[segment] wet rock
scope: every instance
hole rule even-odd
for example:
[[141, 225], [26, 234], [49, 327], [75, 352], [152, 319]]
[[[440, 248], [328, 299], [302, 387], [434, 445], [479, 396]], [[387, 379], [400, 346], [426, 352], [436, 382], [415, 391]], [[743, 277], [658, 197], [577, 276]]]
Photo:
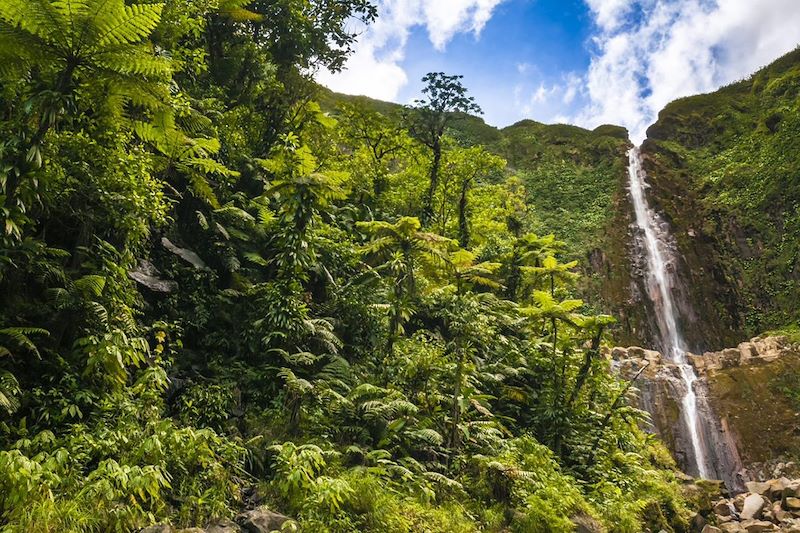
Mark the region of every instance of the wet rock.
[[246, 533], [268, 533], [275, 530], [280, 530], [284, 523], [291, 519], [286, 516], [270, 510], [264, 507], [261, 507], [241, 514], [236, 517], [236, 521]]
[[740, 515], [743, 520], [753, 519], [761, 517], [763, 507], [767, 503], [761, 495], [757, 494], [750, 494], [745, 497]]

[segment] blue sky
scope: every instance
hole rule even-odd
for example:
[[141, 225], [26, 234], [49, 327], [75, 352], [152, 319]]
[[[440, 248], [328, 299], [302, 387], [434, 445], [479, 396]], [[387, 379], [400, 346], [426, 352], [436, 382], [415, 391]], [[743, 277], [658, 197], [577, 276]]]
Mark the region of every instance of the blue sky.
[[421, 77], [430, 70], [464, 75], [464, 83], [484, 110], [487, 123], [503, 127], [524, 118], [594, 127], [605, 122], [627, 126], [634, 140], [641, 141], [645, 130], [665, 104], [678, 97], [708, 91], [746, 76], [752, 71], [796, 47], [800, 40], [800, 0], [377, 0], [380, 16], [376, 23], [360, 30], [360, 39], [344, 73], [319, 72], [317, 80], [337, 91], [408, 103], [419, 95]]

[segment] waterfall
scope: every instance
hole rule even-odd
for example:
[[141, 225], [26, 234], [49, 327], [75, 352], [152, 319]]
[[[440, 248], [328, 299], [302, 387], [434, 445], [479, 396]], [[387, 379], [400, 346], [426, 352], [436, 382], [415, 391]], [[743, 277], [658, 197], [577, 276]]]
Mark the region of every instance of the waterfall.
[[698, 414], [698, 399], [695, 389], [697, 377], [693, 367], [689, 365], [686, 354], [687, 347], [679, 326], [676, 308], [673, 298], [672, 289], [675, 283], [673, 272], [670, 267], [674, 260], [667, 230], [657, 213], [649, 206], [645, 192], [647, 185], [638, 147], [629, 151], [629, 165], [628, 169], [630, 193], [635, 214], [635, 222], [644, 238], [644, 253], [647, 267], [646, 278], [646, 287], [654, 308], [661, 338], [661, 348], [664, 356], [678, 367], [681, 379], [686, 387], [681, 402], [681, 418], [689, 437], [694, 464], [694, 474], [701, 478], [709, 478], [708, 461], [715, 462], [709, 455], [703, 435], [709, 430], [702, 424]]

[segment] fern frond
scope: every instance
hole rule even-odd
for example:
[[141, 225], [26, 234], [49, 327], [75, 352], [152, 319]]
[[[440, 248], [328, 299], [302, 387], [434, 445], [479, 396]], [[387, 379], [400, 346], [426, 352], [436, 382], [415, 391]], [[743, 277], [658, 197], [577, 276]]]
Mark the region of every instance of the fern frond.
[[88, 298], [100, 296], [105, 288], [106, 281], [105, 277], [97, 275], [87, 275], [80, 278], [74, 282], [74, 288]]
[[[0, 338], [5, 338], [9, 340], [18, 347], [35, 355], [39, 358], [42, 358], [35, 344], [29, 337], [33, 335], [49, 336], [50, 332], [42, 328], [28, 327], [14, 327], [8, 328], [0, 329]], [[5, 353], [9, 354], [12, 352], [7, 348], [5, 348]]]
[[9, 415], [19, 408], [19, 401], [17, 397], [21, 392], [19, 384], [14, 375], [7, 371], [0, 370], [0, 409], [4, 409]]
[[[113, 44], [130, 44], [139, 42], [152, 33], [159, 23], [164, 4], [136, 4], [128, 6], [123, 5], [121, 9], [108, 9], [105, 16], [99, 17], [97, 26], [98, 32], [97, 43], [102, 46]], [[117, 2], [109, 2], [113, 5]]]
[[441, 446], [444, 441], [443, 437], [437, 431], [427, 428], [429, 429], [424, 429], [412, 431], [408, 433], [410, 437], [424, 442], [432, 446]]

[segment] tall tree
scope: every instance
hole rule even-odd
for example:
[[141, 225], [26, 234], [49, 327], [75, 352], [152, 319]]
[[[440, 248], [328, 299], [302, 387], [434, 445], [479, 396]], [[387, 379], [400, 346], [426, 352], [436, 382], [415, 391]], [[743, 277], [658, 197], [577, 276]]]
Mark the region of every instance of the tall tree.
[[429, 173], [429, 187], [425, 197], [421, 216], [423, 224], [427, 225], [433, 216], [433, 197], [438, 185], [442, 156], [442, 139], [449, 124], [457, 117], [457, 113], [482, 113], [481, 109], [475, 102], [473, 97], [467, 95], [467, 90], [461, 82], [462, 75], [448, 75], [442, 72], [432, 72], [422, 77], [422, 82], [426, 84], [422, 91], [424, 98], [416, 100], [414, 106], [408, 114], [412, 134], [432, 151], [432, 158]]
[[444, 249], [450, 240], [436, 234], [422, 231], [420, 221], [413, 217], [402, 217], [398, 222], [393, 224], [385, 221], [359, 222], [358, 227], [371, 235], [372, 239], [365, 248], [367, 255], [383, 261], [381, 268], [390, 269], [392, 281], [390, 324], [387, 351], [391, 353], [394, 341], [403, 331], [403, 324], [410, 316], [410, 307], [408, 299], [415, 295], [417, 286], [415, 272], [421, 264], [436, 259], [445, 262]]
[[[458, 192], [457, 208], [458, 222], [458, 235], [459, 247], [468, 248], [470, 244], [469, 193], [476, 181], [491, 175], [499, 175], [505, 167], [506, 163], [502, 158], [492, 154], [482, 147], [472, 147], [464, 149], [455, 149], [448, 152], [446, 159], [449, 163], [445, 167], [452, 172]], [[444, 197], [442, 201], [447, 202], [450, 198]]]

